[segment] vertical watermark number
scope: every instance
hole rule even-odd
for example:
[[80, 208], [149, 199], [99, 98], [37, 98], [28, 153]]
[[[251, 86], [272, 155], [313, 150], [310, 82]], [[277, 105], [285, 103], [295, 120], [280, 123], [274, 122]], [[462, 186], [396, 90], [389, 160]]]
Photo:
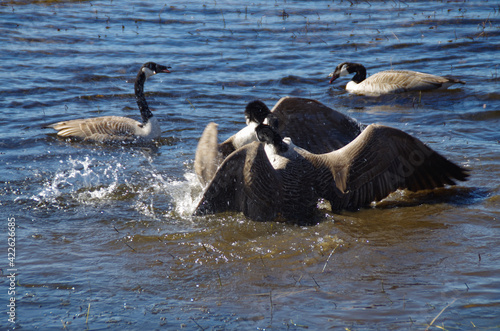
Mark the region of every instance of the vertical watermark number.
[[7, 251], [8, 267], [7, 271], [8, 275], [7, 278], [9, 281], [8, 294], [9, 300], [7, 305], [7, 309], [8, 321], [15, 324], [16, 314], [16, 276], [17, 270], [15, 261], [16, 257], [16, 221], [14, 217], [9, 217], [7, 221], [8, 237], [8, 242], [7, 240], [8, 247]]

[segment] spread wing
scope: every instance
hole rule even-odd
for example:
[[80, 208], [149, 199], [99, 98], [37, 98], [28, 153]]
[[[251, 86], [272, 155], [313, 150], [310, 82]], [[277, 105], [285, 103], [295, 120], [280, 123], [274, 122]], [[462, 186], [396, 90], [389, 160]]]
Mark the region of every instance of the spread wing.
[[222, 161], [218, 145], [218, 132], [216, 123], [212, 122], [208, 124], [203, 132], [198, 144], [195, 156], [194, 166], [195, 172], [203, 186], [205, 186], [212, 179], [216, 172], [218, 166]]
[[326, 106], [315, 100], [302, 98], [289, 97], [285, 97], [280, 99], [271, 111], [274, 116], [278, 119], [279, 126], [278, 131], [282, 137], [290, 137], [294, 144], [311, 152], [316, 154], [325, 153], [341, 148], [349, 143], [357, 137], [361, 132], [363, 127], [353, 119]]
[[356, 209], [367, 205], [373, 201], [380, 200], [398, 189], [408, 189], [414, 191], [439, 187], [446, 185], [454, 185], [456, 180], [464, 181], [468, 176], [467, 171], [459, 166], [449, 161], [417, 139], [397, 129], [373, 124], [365, 129], [354, 141], [340, 150], [321, 155], [305, 155], [315, 166], [317, 170], [317, 189], [320, 195], [330, 201], [333, 210], [350, 209]]
[[216, 123], [211, 122], [206, 127], [198, 143], [195, 155], [194, 168], [197, 175], [202, 185], [204, 186], [211, 181], [216, 172], [218, 167], [226, 157], [236, 150], [233, 143], [234, 135], [222, 143], [218, 145], [218, 132]]
[[115, 116], [103, 116], [105, 117], [100, 117], [85, 119], [79, 119], [60, 122], [47, 126], [58, 131], [57, 135], [62, 137], [75, 138], [86, 140], [100, 141], [102, 142], [112, 140], [127, 140], [134, 139], [136, 131], [142, 124], [139, 122], [130, 118]]
[[199, 215], [211, 214], [229, 211], [242, 212], [247, 216], [256, 220], [268, 220], [276, 218], [273, 211], [279, 203], [280, 194], [279, 175], [272, 167], [268, 160], [262, 144], [255, 142], [240, 148], [228, 156], [221, 165], [206, 190], [194, 214]]

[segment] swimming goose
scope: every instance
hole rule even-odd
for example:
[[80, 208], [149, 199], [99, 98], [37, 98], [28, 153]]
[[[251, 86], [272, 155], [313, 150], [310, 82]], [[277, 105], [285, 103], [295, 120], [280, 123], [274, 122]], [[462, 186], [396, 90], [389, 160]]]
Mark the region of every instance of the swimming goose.
[[458, 79], [438, 76], [430, 74], [407, 70], [391, 70], [379, 72], [367, 78], [366, 77], [366, 69], [362, 64], [345, 62], [338, 65], [335, 70], [329, 75], [330, 79], [330, 84], [339, 77], [355, 73], [352, 79], [346, 86], [346, 90], [351, 93], [363, 95], [379, 96], [385, 94], [399, 93], [413, 91], [423, 91], [437, 89], [445, 89], [451, 85], [456, 84], [465, 84], [465, 82]]
[[238, 149], [224, 160], [206, 190], [195, 211], [194, 215], [205, 215], [228, 211], [241, 212], [251, 219], [259, 221], [281, 220], [302, 224], [311, 223], [318, 198], [323, 198], [329, 201], [333, 212], [345, 209], [354, 210], [368, 205], [373, 201], [381, 200], [398, 189], [407, 189], [413, 191], [436, 188], [446, 185], [455, 185], [455, 180], [465, 181], [468, 176], [467, 170], [449, 161], [416, 138], [400, 130], [372, 123], [357, 138], [341, 149], [324, 154], [315, 154], [297, 146], [288, 137], [282, 140], [278, 132], [265, 125], [257, 126], [257, 136], [265, 143], [253, 142]]
[[247, 144], [257, 140], [255, 129], [258, 125], [264, 123], [277, 126], [277, 130], [280, 135], [289, 137], [299, 146], [304, 148], [313, 153], [325, 153], [343, 147], [359, 135], [364, 127], [351, 118], [322, 104], [316, 100], [292, 97], [284, 97], [279, 100], [271, 111], [260, 99], [248, 103], [245, 109], [245, 118], [248, 125], [219, 145], [217, 141], [217, 126], [214, 122], [208, 124], [200, 139], [196, 152], [194, 167], [199, 179], [203, 185], [207, 184], [216, 172], [218, 166], [230, 153]]
[[135, 80], [135, 87], [134, 85], [136, 99], [142, 118], [142, 123], [131, 118], [115, 116], [109, 116], [72, 120], [60, 122], [46, 126], [48, 128], [52, 128], [58, 131], [57, 136], [82, 139], [86, 141], [103, 142], [132, 141], [138, 141], [147, 142], [160, 137], [161, 131], [158, 121], [153, 115], [149, 108], [144, 95], [144, 84], [146, 79], [158, 73], [170, 73], [169, 67], [150, 62], [146, 62], [140, 69]]

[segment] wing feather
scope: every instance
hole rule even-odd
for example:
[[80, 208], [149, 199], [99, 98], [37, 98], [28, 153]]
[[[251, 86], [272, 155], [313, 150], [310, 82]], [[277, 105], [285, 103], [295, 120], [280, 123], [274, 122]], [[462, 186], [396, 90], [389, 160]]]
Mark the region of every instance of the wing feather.
[[340, 148], [348, 144], [361, 133], [363, 127], [353, 119], [312, 99], [289, 97], [284, 97], [279, 100], [270, 112], [278, 119], [279, 126], [278, 131], [282, 137], [290, 137], [295, 145], [305, 149], [312, 153], [326, 153]]
[[202, 184], [204, 186], [212, 179], [216, 172], [218, 165], [222, 162], [222, 157], [217, 144], [218, 142], [218, 132], [216, 123], [212, 122], [208, 124], [203, 132], [198, 144], [195, 155], [194, 168], [196, 173]]
[[72, 137], [87, 140], [101, 141], [114, 140], [123, 140], [134, 139], [137, 129], [143, 125], [139, 122], [130, 118], [115, 116], [103, 116], [105, 117], [100, 117], [85, 119], [79, 119], [60, 122], [48, 126], [58, 131], [57, 134], [62, 137]]
[[460, 83], [465, 84], [462, 81], [425, 73], [406, 70], [389, 70], [376, 73], [361, 83], [367, 86], [383, 86], [384, 93], [398, 93], [417, 90], [422, 91], [436, 89], [456, 83]]
[[448, 160], [427, 146], [419, 140], [397, 129], [373, 124], [365, 129], [352, 143], [339, 150], [327, 154], [317, 155], [310, 154], [306, 156], [315, 166], [318, 173], [326, 182], [317, 182], [318, 190], [323, 197], [329, 199], [334, 210], [347, 209], [356, 209], [367, 205], [373, 201], [382, 199], [398, 189], [408, 189], [412, 191], [441, 187], [447, 184], [454, 185], [456, 180], [466, 180], [468, 174], [466, 170]]

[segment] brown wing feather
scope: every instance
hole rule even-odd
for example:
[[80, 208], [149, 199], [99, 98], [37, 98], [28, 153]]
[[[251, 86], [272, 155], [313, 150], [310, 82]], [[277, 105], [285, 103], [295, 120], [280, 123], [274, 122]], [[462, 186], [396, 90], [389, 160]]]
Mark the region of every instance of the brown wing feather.
[[218, 165], [222, 162], [222, 157], [219, 151], [219, 148], [217, 144], [218, 140], [218, 132], [216, 123], [212, 122], [208, 124], [203, 132], [198, 144], [196, 151], [194, 165], [195, 172], [203, 186], [204, 186], [212, 179], [216, 172]]
[[333, 210], [353, 209], [368, 205], [372, 201], [383, 199], [392, 192], [398, 189], [408, 189], [413, 191], [441, 187], [446, 184], [454, 185], [456, 180], [466, 180], [468, 174], [466, 170], [447, 160], [442, 156], [428, 147], [419, 140], [397, 129], [373, 124], [365, 129], [363, 133], [350, 144], [340, 150], [326, 154], [308, 157], [318, 170], [317, 176], [323, 180], [317, 184], [321, 195], [330, 200]]
[[137, 128], [142, 124], [135, 120], [126, 117], [110, 116], [105, 116], [103, 117], [85, 119], [79, 119], [55, 123], [49, 126], [50, 127], [58, 131], [58, 135], [62, 137], [72, 137], [87, 140], [103, 141], [112, 139], [115, 140], [122, 140], [133, 139]]
[[371, 85], [384, 84], [386, 89], [389, 90], [393, 93], [397, 93], [416, 90], [420, 91], [431, 90], [441, 88], [444, 84], [459, 83], [465, 84], [462, 81], [425, 73], [405, 70], [390, 70], [377, 73], [369, 77], [365, 82], [366, 85]]
[[362, 127], [352, 118], [330, 108], [315, 100], [303, 98], [285, 97], [278, 101], [271, 111], [273, 115], [277, 117], [279, 125], [278, 131], [282, 137], [290, 137], [294, 144], [313, 153], [326, 153], [340, 148], [348, 144], [361, 133]]

